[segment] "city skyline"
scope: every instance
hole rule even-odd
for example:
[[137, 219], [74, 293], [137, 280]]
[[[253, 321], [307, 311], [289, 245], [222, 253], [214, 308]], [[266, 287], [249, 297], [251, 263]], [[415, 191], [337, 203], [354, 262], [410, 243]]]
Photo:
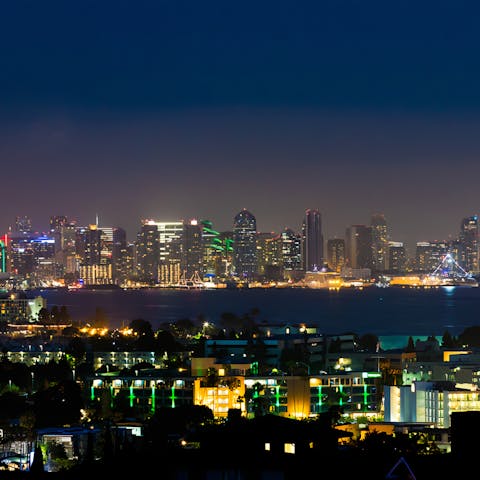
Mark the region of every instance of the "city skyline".
[[[259, 221], [254, 212], [244, 207], [232, 217], [232, 225], [228, 228], [223, 229], [218, 227], [214, 219], [195, 216], [189, 216], [185, 218], [175, 218], [144, 217], [138, 220], [138, 224], [130, 231], [124, 225], [110, 224], [101, 220], [97, 213], [93, 220], [85, 223], [80, 222], [75, 218], [63, 214], [59, 215], [49, 215], [47, 223], [37, 228], [39, 224], [27, 215], [17, 215], [3, 234], [21, 231], [16, 228], [18, 222], [26, 222], [31, 228], [31, 232], [36, 235], [44, 235], [49, 236], [51, 227], [50, 222], [55, 217], [66, 219], [67, 223], [74, 223], [77, 228], [83, 227], [87, 228], [91, 225], [95, 225], [99, 228], [119, 228], [124, 230], [127, 241], [131, 243], [136, 242], [144, 224], [154, 224], [158, 223], [171, 224], [210, 221], [213, 229], [222, 232], [229, 232], [233, 235], [235, 231], [236, 219], [245, 212], [252, 215], [256, 227]], [[415, 256], [415, 248], [420, 244], [427, 242], [446, 242], [458, 240], [462, 237], [466, 222], [474, 221], [477, 226], [477, 215], [464, 216], [460, 221], [461, 226], [456, 235], [452, 235], [448, 238], [428, 238], [420, 240], [416, 240], [410, 245], [406, 242], [393, 238], [391, 234], [392, 227], [383, 213], [377, 212], [371, 215], [369, 220], [364, 223], [353, 223], [346, 226], [343, 234], [330, 236], [325, 232], [322, 213], [317, 209], [305, 209], [299, 227], [295, 229], [288, 226], [275, 230], [262, 230], [258, 228], [254, 229], [258, 234], [267, 233], [279, 235], [288, 230], [293, 232], [300, 237], [305, 234], [305, 221], [311, 212], [316, 212], [319, 217], [318, 233], [316, 242], [321, 241], [323, 245], [322, 250], [325, 262], [327, 254], [326, 244], [328, 240], [342, 239], [347, 242], [352, 229], [359, 227], [374, 228], [380, 218], [384, 226], [383, 241], [395, 244], [403, 244], [409, 256]], [[374, 239], [375, 235], [372, 230], [369, 234]]]
[[243, 2], [239, 7], [218, 2], [113, 2], [108, 0], [99, 4], [46, 4], [12, 2], [4, 7], [0, 39], [5, 51], [0, 78], [0, 157], [8, 178], [2, 185], [3, 209], [0, 227], [5, 232], [18, 214], [30, 216], [37, 230], [48, 224], [49, 215], [66, 215], [84, 224], [94, 223], [97, 213], [102, 224], [123, 226], [131, 239], [143, 218], [175, 219], [203, 218], [212, 220], [219, 231], [233, 229], [233, 217], [245, 207], [256, 216], [258, 231], [300, 230], [305, 209], [320, 210], [325, 238], [343, 237], [349, 224], [369, 224], [373, 213], [385, 214], [392, 240], [404, 242], [411, 253], [416, 241], [448, 240], [458, 237], [462, 218], [479, 213], [478, 184], [480, 173], [480, 111], [477, 15], [479, 6], [408, 2], [394, 6], [379, 2], [296, 2]]

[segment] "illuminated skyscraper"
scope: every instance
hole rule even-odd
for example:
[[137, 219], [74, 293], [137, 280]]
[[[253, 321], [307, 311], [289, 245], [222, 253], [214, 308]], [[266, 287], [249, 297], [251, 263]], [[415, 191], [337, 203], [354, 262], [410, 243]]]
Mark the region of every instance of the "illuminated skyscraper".
[[376, 272], [385, 272], [388, 267], [388, 238], [387, 223], [383, 214], [373, 214], [371, 220], [372, 244], [372, 269]]
[[184, 223], [183, 240], [181, 262], [182, 271], [184, 274], [186, 281], [197, 275], [201, 279], [203, 279], [203, 256], [202, 233], [202, 225], [195, 219]]
[[352, 225], [346, 229], [345, 243], [347, 266], [351, 268], [358, 269], [372, 268], [372, 240], [371, 227], [364, 225]]
[[15, 222], [15, 232], [17, 232], [25, 235], [29, 235], [33, 233], [31, 221], [29, 217], [25, 216], [17, 216]]
[[248, 210], [244, 209], [236, 215], [234, 219], [233, 230], [233, 247], [234, 251], [233, 258], [233, 264], [236, 276], [243, 280], [251, 280], [255, 278], [258, 270], [257, 257], [257, 242], [256, 219]]
[[406, 251], [403, 242], [399, 242], [389, 241], [389, 272], [396, 274], [404, 273], [406, 269], [406, 264], [407, 260], [406, 255]]
[[435, 241], [431, 242], [416, 242], [415, 262], [416, 270], [420, 273], [431, 273], [440, 265], [445, 254], [450, 251], [448, 243], [443, 241]]
[[262, 279], [270, 281], [279, 281], [283, 279], [282, 244], [280, 235], [273, 232], [263, 232], [261, 233], [257, 233], [257, 258], [258, 272]]
[[461, 229], [459, 239], [459, 264], [468, 272], [475, 274], [479, 272], [479, 238], [478, 219], [477, 215], [464, 218], [461, 223]]
[[305, 271], [318, 271], [323, 268], [324, 260], [324, 251], [321, 215], [319, 211], [315, 209], [307, 209], [305, 213], [302, 229], [302, 242], [304, 267]]
[[296, 276], [294, 272], [300, 272], [302, 269], [302, 259], [301, 236], [290, 228], [286, 228], [281, 234], [283, 267], [284, 269], [284, 275], [289, 278]]
[[345, 265], [345, 239], [329, 239], [327, 242], [327, 262], [330, 269], [340, 273], [343, 269]]

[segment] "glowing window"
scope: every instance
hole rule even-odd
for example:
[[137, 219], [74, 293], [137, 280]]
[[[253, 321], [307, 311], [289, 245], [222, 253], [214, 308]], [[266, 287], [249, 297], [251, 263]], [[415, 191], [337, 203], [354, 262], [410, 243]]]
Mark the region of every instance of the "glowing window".
[[295, 454], [295, 444], [293, 443], [288, 443], [284, 444], [284, 452], [287, 453], [291, 454]]

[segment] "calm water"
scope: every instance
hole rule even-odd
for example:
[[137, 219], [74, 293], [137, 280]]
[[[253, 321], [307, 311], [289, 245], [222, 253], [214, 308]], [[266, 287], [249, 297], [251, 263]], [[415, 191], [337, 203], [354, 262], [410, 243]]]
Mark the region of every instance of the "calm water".
[[147, 289], [143, 290], [91, 291], [62, 292], [56, 291], [37, 291], [47, 299], [47, 307], [66, 305], [74, 320], [85, 321], [94, 314], [98, 306], [105, 311], [112, 329], [127, 325], [131, 320], [141, 318], [150, 322], [155, 330], [164, 322], [171, 322], [181, 318], [190, 318], [194, 320], [201, 315], [207, 320], [216, 323], [223, 312], [231, 312], [241, 316], [254, 308], [259, 310], [258, 321], [270, 324], [287, 323], [304, 323], [317, 326], [320, 332], [327, 334], [337, 334], [345, 332], [373, 333], [381, 337], [403, 337], [411, 335], [418, 338], [430, 335], [441, 336], [447, 329], [455, 336], [470, 325], [480, 325], [480, 288], [429, 289], [389, 288], [370, 287], [364, 290], [344, 289], [338, 291], [299, 289], [194, 290]]

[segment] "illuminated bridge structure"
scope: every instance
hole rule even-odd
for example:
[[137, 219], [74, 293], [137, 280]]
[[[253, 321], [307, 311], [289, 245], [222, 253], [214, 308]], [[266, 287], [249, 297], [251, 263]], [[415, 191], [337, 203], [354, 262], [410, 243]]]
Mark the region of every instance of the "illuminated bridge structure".
[[452, 286], [460, 285], [477, 286], [479, 285], [475, 278], [461, 267], [451, 253], [446, 253], [436, 268], [428, 275], [427, 280], [430, 285]]

